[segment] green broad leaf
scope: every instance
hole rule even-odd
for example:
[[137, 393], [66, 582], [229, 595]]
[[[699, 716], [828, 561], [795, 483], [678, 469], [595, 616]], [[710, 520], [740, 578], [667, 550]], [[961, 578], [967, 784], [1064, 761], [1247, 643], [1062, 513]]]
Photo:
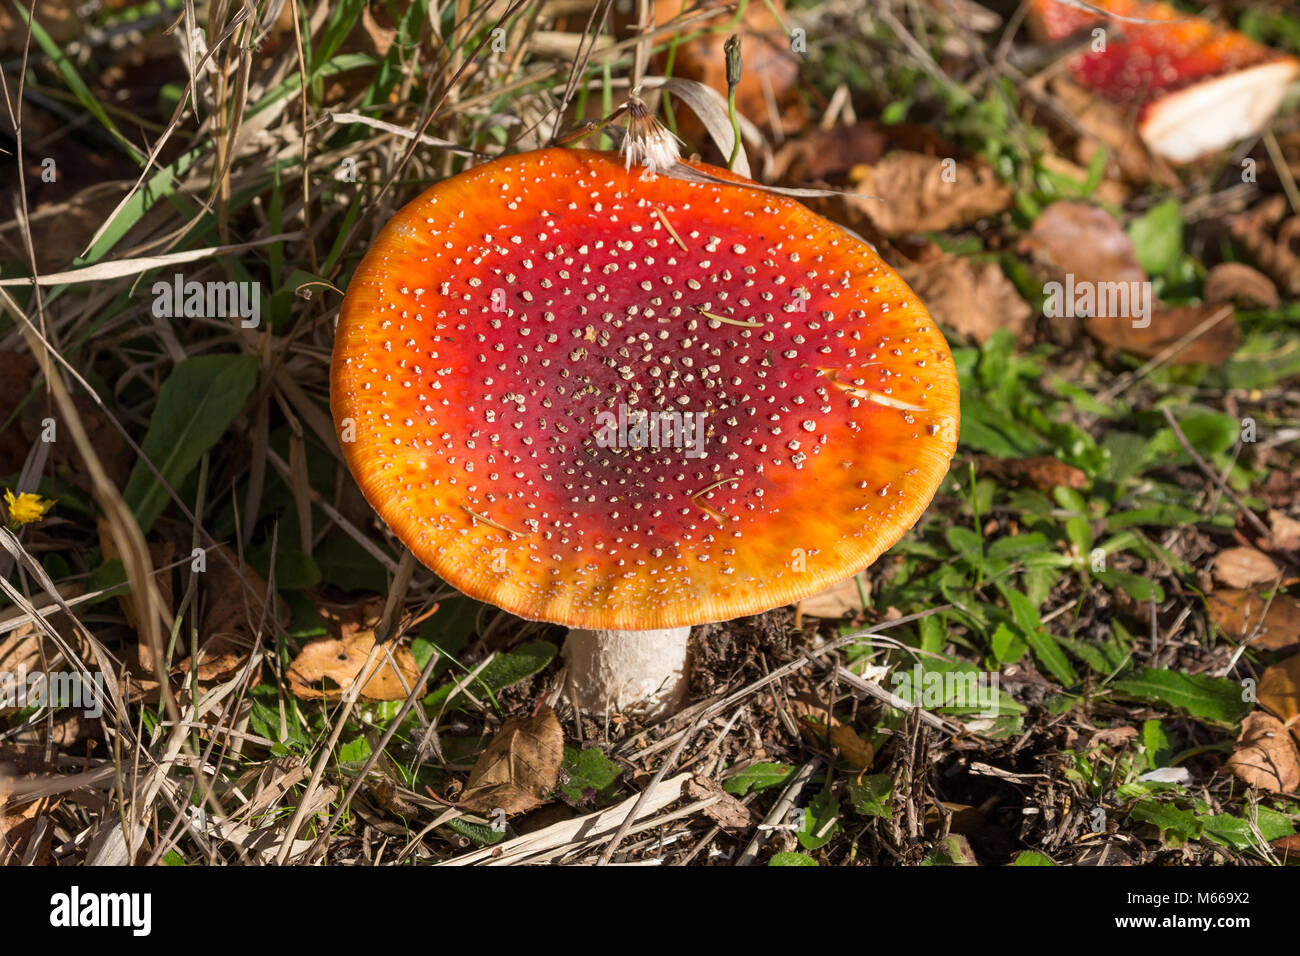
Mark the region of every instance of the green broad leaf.
[[793, 767], [775, 763], [758, 763], [748, 767], [723, 782], [723, 790], [740, 798], [752, 790], [757, 791], [779, 785], [785, 781], [793, 771]]
[[1106, 463], [1102, 471], [1102, 477], [1119, 485], [1142, 468], [1148, 457], [1148, 441], [1143, 436], [1129, 432], [1113, 431], [1106, 435], [1102, 443], [1102, 447], [1106, 454]]
[[1159, 602], [1164, 600], [1164, 592], [1160, 585], [1139, 575], [1125, 572], [1105, 571], [1094, 573], [1095, 578], [1109, 589], [1121, 589], [1136, 601], [1142, 602], [1153, 601]]
[[999, 590], [1007, 600], [1012, 616], [1021, 631], [1021, 636], [1033, 651], [1035, 657], [1063, 686], [1072, 686], [1078, 682], [1078, 678], [1068, 658], [1055, 638], [1043, 629], [1040, 616], [1037, 609], [1027, 596], [1009, 587], [999, 586]]
[[951, 834], [936, 845], [934, 849], [922, 862], [921, 866], [977, 866], [977, 860], [967, 838], [956, 834]]
[[1183, 255], [1183, 223], [1178, 200], [1168, 199], [1152, 208], [1144, 215], [1130, 223], [1126, 231], [1134, 246], [1138, 262], [1149, 275], [1159, 276], [1171, 273]]
[[817, 861], [805, 854], [794, 852], [780, 852], [775, 854], [768, 862], [768, 866], [818, 866]]
[[296, 717], [297, 702], [290, 697], [283, 702], [283, 730], [282, 725], [282, 703], [274, 686], [263, 684], [249, 690], [250, 709], [249, 725], [253, 733], [276, 742], [282, 753], [294, 752], [305, 753], [316, 743]]
[[[1238, 850], [1245, 850], [1259, 847], [1259, 839], [1254, 833], [1248, 821], [1227, 813], [1200, 817], [1204, 830], [1205, 838]], [[1256, 824], [1264, 841], [1269, 842], [1296, 834], [1295, 829], [1288, 816], [1265, 807], [1258, 807]]]
[[338, 762], [342, 764], [362, 764], [371, 756], [372, 749], [366, 737], [358, 737], [340, 746], [338, 752]]
[[1166, 803], [1153, 799], [1146, 799], [1135, 804], [1130, 811], [1130, 818], [1151, 824], [1158, 828], [1164, 841], [1170, 845], [1179, 846], [1202, 835], [1205, 826], [1193, 811], [1181, 809], [1170, 803]]
[[[507, 653], [498, 654], [469, 684], [468, 690], [477, 697], [484, 693], [492, 695], [539, 672], [549, 665], [557, 651], [555, 646], [547, 642], [530, 642], [520, 646]], [[453, 691], [463, 676], [454, 674], [452, 682], [438, 688], [425, 697], [423, 702], [426, 708], [439, 712], [450, 702]]]
[[1059, 636], [1056, 641], [1075, 657], [1082, 661], [1095, 672], [1103, 675], [1108, 674], [1114, 670], [1101, 648], [1087, 641], [1078, 638], [1063, 636]]
[[116, 595], [129, 593], [129, 588], [123, 563], [119, 558], [113, 558], [91, 570], [87, 584], [87, 591], [91, 593], [103, 591], [92, 603], [93, 604], [112, 599]]
[[1168, 761], [1173, 754], [1173, 749], [1169, 739], [1163, 728], [1161, 721], [1153, 719], [1144, 722], [1142, 730], [1142, 738], [1146, 753], [1147, 764], [1150, 769], [1157, 769], [1168, 765]]
[[944, 625], [944, 618], [942, 614], [932, 614], [920, 620], [918, 629], [920, 636], [920, 650], [936, 654], [941, 653], [947, 641], [947, 630]]
[[[255, 357], [242, 355], [208, 355], [187, 359], [177, 364], [161, 387], [156, 408], [141, 448], [173, 490], [177, 488], [198, 464], [200, 459], [223, 435], [255, 385], [258, 365]], [[136, 461], [122, 496], [137, 518], [143, 532], [147, 533], [170, 501], [168, 493], [143, 461]]]
[[1067, 537], [1070, 542], [1081, 555], [1089, 555], [1092, 549], [1094, 541], [1090, 523], [1088, 519], [1082, 516], [1075, 516], [1067, 519], [1065, 527]]
[[990, 560], [1012, 559], [1052, 551], [1052, 544], [1046, 536], [1037, 532], [1025, 534], [1009, 535], [998, 539], [987, 546], [986, 557]]
[[813, 850], [818, 849], [832, 840], [843, 828], [839, 822], [840, 808], [839, 801], [827, 787], [821, 791], [809, 804], [805, 809], [803, 827], [796, 835], [798, 842], [804, 849]]
[[[1204, 458], [1211, 459], [1231, 449], [1241, 435], [1241, 420], [1221, 413], [1198, 408], [1178, 413], [1177, 418], [1179, 427], [1190, 445]], [[1162, 426], [1152, 437], [1148, 446], [1148, 454], [1155, 459], [1171, 458], [1177, 461], [1187, 461], [1188, 457], [1173, 430]]]
[[598, 747], [581, 748], [565, 745], [562, 769], [568, 780], [558, 789], [565, 799], [574, 805], [585, 805], [613, 797], [617, 787], [617, 782], [623, 770]]
[[1161, 505], [1120, 512], [1111, 513], [1106, 519], [1107, 526], [1112, 531], [1135, 526], [1159, 526], [1164, 527], [1194, 524], [1202, 520], [1202, 516], [1194, 511], [1177, 505]]
[[990, 648], [998, 665], [1005, 666], [1011, 664], [1019, 660], [1028, 649], [1028, 644], [1015, 634], [1013, 630], [1004, 623], [999, 625], [990, 639]]
[[999, 688], [995, 699], [991, 697], [992, 686], [980, 679], [988, 677], [969, 662], [957, 660], [929, 659], [912, 667], [896, 669], [890, 679], [891, 690], [901, 699], [926, 709], [957, 715], [984, 713], [991, 710], [1000, 715], [1012, 715], [1024, 713], [1025, 707]]
[[1038, 851], [1021, 851], [1009, 865], [1014, 866], [1055, 866], [1056, 864], [1050, 858]]
[[980, 535], [971, 529], [959, 526], [954, 526], [945, 530], [945, 538], [952, 549], [957, 552], [960, 560], [973, 562], [977, 560], [983, 545], [983, 540]]
[[1225, 724], [1236, 724], [1251, 710], [1251, 703], [1242, 700], [1242, 689], [1240, 684], [1225, 678], [1217, 678], [1204, 675], [1191, 675], [1169, 670], [1145, 668], [1137, 672], [1111, 682], [1110, 686], [1113, 691], [1124, 696], [1147, 702], [1167, 705], [1195, 717]]
[[864, 817], [879, 817], [888, 819], [892, 816], [891, 803], [893, 782], [890, 774], [874, 774], [848, 780], [847, 789], [850, 802], [856, 812]]

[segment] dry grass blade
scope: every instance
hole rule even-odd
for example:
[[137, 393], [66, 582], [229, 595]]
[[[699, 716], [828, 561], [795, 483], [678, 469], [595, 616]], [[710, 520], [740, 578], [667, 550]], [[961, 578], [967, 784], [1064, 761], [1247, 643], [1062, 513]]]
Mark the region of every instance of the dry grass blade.
[[446, 861], [438, 865], [459, 866], [481, 864], [494, 866], [524, 864], [541, 855], [554, 855], [554, 851], [569, 851], [587, 848], [612, 838], [627, 821], [640, 822], [680, 799], [692, 774], [681, 773], [636, 796], [623, 801], [612, 808], [551, 825], [533, 833], [527, 834]]

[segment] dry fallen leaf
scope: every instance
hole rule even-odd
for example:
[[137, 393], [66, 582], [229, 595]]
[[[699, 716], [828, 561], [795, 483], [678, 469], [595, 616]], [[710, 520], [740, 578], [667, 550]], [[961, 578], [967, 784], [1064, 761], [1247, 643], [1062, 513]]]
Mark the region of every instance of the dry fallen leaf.
[[979, 462], [979, 473], [983, 476], [993, 477], [1003, 484], [1021, 487], [1030, 487], [1045, 491], [1061, 486], [1077, 490], [1087, 486], [1087, 476], [1085, 472], [1052, 456], [1035, 456], [1021, 459], [984, 459]]
[[1258, 703], [1279, 719], [1292, 735], [1300, 739], [1300, 655], [1295, 655], [1265, 670], [1258, 687]]
[[1152, 155], [1138, 135], [1136, 122], [1121, 107], [1098, 98], [1074, 81], [1059, 76], [1051, 85], [1051, 91], [1083, 133], [1078, 142], [1076, 157], [1084, 167], [1089, 166], [1100, 145], [1108, 150], [1108, 162], [1123, 179], [1136, 185], [1155, 183], [1175, 189], [1179, 183], [1178, 177], [1164, 161]]
[[507, 720], [475, 763], [459, 803], [463, 808], [487, 814], [499, 809], [510, 815], [527, 811], [541, 804], [545, 796], [555, 788], [563, 759], [563, 732], [555, 712], [548, 706], [532, 716]]
[[1082, 202], [1059, 201], [1047, 206], [1017, 248], [1057, 275], [1072, 275], [1075, 283], [1124, 283], [1143, 282], [1148, 278], [1138, 262], [1133, 244], [1116, 219], [1101, 208]]
[[897, 150], [859, 170], [852, 191], [878, 198], [847, 196], [843, 200], [852, 212], [865, 216], [885, 235], [891, 237], [946, 229], [968, 224], [1003, 211], [1012, 203], [1012, 190], [1000, 182], [992, 170], [985, 165]]
[[1266, 275], [1242, 263], [1225, 262], [1214, 266], [1208, 273], [1204, 286], [1204, 300], [1213, 304], [1232, 301], [1241, 301], [1267, 308], [1279, 308], [1280, 300], [1276, 286]]
[[1276, 650], [1300, 641], [1300, 601], [1288, 594], [1276, 593], [1271, 601], [1251, 590], [1237, 589], [1221, 589], [1210, 594], [1207, 599], [1207, 608], [1212, 621], [1232, 640], [1240, 641], [1250, 636], [1258, 626], [1259, 634], [1251, 643], [1251, 647], [1261, 650]]
[[838, 748], [841, 756], [849, 765], [858, 770], [869, 770], [874, 762], [874, 747], [861, 737], [853, 727], [841, 721], [829, 712], [818, 691], [805, 681], [796, 680], [792, 682], [793, 693], [788, 697], [788, 705], [802, 732], [810, 741], [816, 742], [818, 737], [825, 737], [833, 747]]
[[387, 54], [397, 36], [398, 31], [395, 27], [382, 25], [377, 21], [368, 4], [362, 8], [362, 27], [374, 46], [376, 54], [382, 57]]
[[[361, 669], [375, 643], [374, 630], [359, 630], [346, 638], [327, 638], [314, 641], [305, 646], [287, 672], [291, 691], [299, 698], [336, 701], [360, 676]], [[374, 674], [361, 690], [361, 698], [371, 700], [405, 700], [419, 678], [420, 669], [408, 647], [390, 646], [391, 662], [382, 651], [376, 661]], [[416, 694], [424, 693], [421, 687]]]
[[[736, 94], [737, 111], [763, 129], [778, 126], [789, 133], [804, 126], [805, 113], [796, 91], [801, 59], [792, 51], [789, 34], [765, 3], [749, 3], [744, 9], [738, 24], [732, 25], [737, 15], [737, 9], [723, 0], [706, 0], [688, 12], [695, 13], [717, 7], [716, 15], [696, 18], [680, 35], [700, 34], [677, 44], [673, 57], [672, 75], [704, 83], [723, 95], [727, 96], [725, 42], [733, 32], [740, 36], [742, 71]], [[657, 0], [654, 6], [656, 26], [663, 27], [684, 11], [682, 0]], [[698, 142], [704, 129], [689, 110], [677, 111], [678, 129], [688, 142]], [[776, 0], [773, 6], [779, 16], [786, 17], [782, 1]], [[666, 57], [657, 61], [661, 70], [666, 64]]]
[[1300, 860], [1300, 834], [1294, 834], [1276, 839], [1270, 844], [1273, 849], [1279, 851], [1279, 856], [1284, 865], [1292, 864], [1295, 860]]
[[[0, 866], [17, 866], [29, 859], [34, 865], [45, 866], [52, 862], [51, 851], [53, 828], [47, 818], [45, 827], [40, 826], [41, 819], [60, 802], [61, 797], [51, 796], [16, 804], [9, 803], [9, 797], [18, 778], [34, 779], [46, 766], [42, 746], [0, 745]], [[40, 841], [32, 846], [33, 838]]]
[[1256, 711], [1245, 718], [1233, 753], [1226, 763], [1235, 775], [1249, 785], [1276, 792], [1292, 792], [1300, 788], [1300, 755], [1293, 740], [1279, 720], [1267, 714]]
[[862, 591], [859, 591], [859, 578], [854, 576], [838, 583], [799, 602], [799, 614], [831, 620], [863, 612], [862, 592], [870, 596], [870, 583], [864, 576], [861, 580]]
[[1274, 509], [1269, 511], [1268, 515], [1271, 534], [1271, 544], [1274, 549], [1286, 551], [1300, 551], [1300, 522], [1280, 511]]
[[901, 150], [933, 157], [955, 156], [958, 149], [928, 127], [914, 124], [887, 124], [875, 119], [866, 119], [851, 123], [837, 125], [829, 129], [813, 129], [788, 142], [773, 156], [773, 176], [792, 186], [826, 184], [841, 186], [847, 184], [855, 167], [874, 164], [889, 152]]
[[1240, 589], [1262, 584], [1273, 584], [1279, 580], [1279, 570], [1276, 564], [1267, 556], [1253, 547], [1234, 547], [1223, 551], [1214, 559], [1213, 570], [1214, 578], [1220, 583], [1232, 588]]
[[929, 312], [938, 323], [981, 344], [988, 340], [998, 329], [1006, 329], [1018, 338], [1032, 311], [996, 262], [978, 262], [962, 256], [944, 255], [937, 260], [924, 264], [901, 265], [899, 272], [926, 305]]
[[1181, 343], [1210, 317], [1224, 313], [1218, 322], [1170, 357], [1169, 362], [1176, 365], [1203, 364], [1215, 367], [1230, 359], [1241, 343], [1241, 335], [1231, 306], [1219, 305], [1156, 307], [1144, 326], [1135, 325], [1135, 319], [1127, 316], [1094, 316], [1086, 319], [1086, 328], [1090, 335], [1106, 346], [1144, 358], [1152, 358]]
[[692, 799], [699, 800], [716, 798], [716, 802], [702, 809], [702, 813], [723, 829], [731, 829], [749, 827], [753, 821], [752, 816], [747, 806], [734, 796], [724, 791], [717, 782], [697, 774], [687, 784], [687, 793]]
[[[964, 835], [973, 835], [987, 829], [989, 820], [986, 815], [977, 808], [969, 805], [945, 801], [942, 806], [948, 816], [949, 832]], [[926, 807], [924, 819], [926, 828], [937, 828], [941, 823], [945, 815], [938, 806], [931, 804]]]

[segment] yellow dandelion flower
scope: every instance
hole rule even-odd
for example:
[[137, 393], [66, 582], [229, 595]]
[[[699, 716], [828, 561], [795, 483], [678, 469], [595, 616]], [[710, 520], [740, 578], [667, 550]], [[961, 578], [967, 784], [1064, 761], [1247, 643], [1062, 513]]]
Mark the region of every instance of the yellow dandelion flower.
[[8, 513], [10, 527], [19, 527], [42, 520], [46, 514], [56, 503], [56, 499], [44, 499], [37, 494], [29, 493], [21, 493], [15, 496], [12, 491], [5, 489], [4, 498]]

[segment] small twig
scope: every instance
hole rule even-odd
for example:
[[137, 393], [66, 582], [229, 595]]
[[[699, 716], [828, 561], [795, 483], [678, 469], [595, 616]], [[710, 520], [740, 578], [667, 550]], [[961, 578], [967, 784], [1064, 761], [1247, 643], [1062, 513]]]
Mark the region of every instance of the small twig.
[[836, 671], [836, 675], [853, 688], [890, 706], [910, 713], [914, 713], [923, 721], [937, 729], [949, 734], [960, 732], [942, 718], [914, 704], [907, 702], [878, 684], [868, 680], [840, 665]]
[[770, 834], [776, 826], [784, 822], [806, 784], [821, 763], [821, 757], [815, 757], [800, 768], [788, 784], [780, 797], [759, 826], [754, 836], [735, 863], [736, 866], [747, 866], [752, 864]]
[[631, 828], [634, 822], [639, 816], [643, 806], [665, 777], [667, 772], [676, 762], [684, 748], [704, 719], [703, 711], [696, 718], [647, 786], [602, 853], [597, 864], [603, 866], [609, 863], [619, 844]]
[[1099, 394], [1096, 399], [1104, 404], [1125, 391], [1152, 371], [1164, 364], [1183, 351], [1221, 321], [1233, 314], [1233, 307], [1228, 305], [1212, 314], [1179, 340], [1164, 349], [1149, 361], [1135, 371], [1126, 373], [1113, 385]]
[[1198, 467], [1219, 489], [1236, 503], [1250, 523], [1266, 538], [1271, 538], [1271, 531], [1253, 511], [1248, 507], [1237, 493], [1217, 474], [1192, 446], [1181, 429], [1167, 406], [1161, 409], [1179, 443]]

